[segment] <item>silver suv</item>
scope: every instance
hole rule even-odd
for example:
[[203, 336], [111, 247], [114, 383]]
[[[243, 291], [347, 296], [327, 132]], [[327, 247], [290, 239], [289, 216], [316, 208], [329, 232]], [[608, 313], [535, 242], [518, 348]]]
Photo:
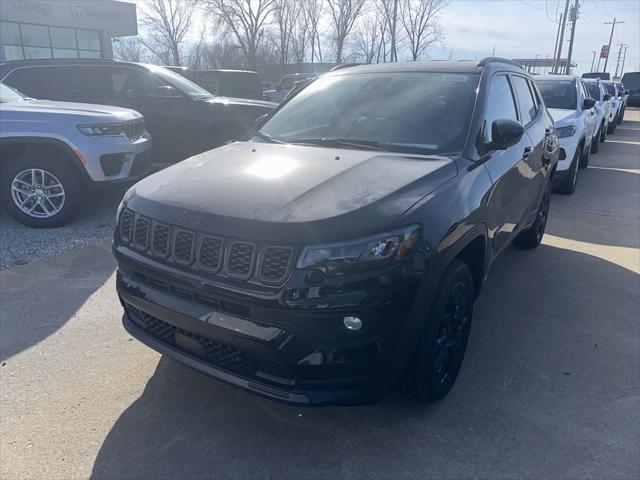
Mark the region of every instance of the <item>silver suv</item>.
[[56, 227], [68, 222], [81, 208], [93, 182], [126, 182], [143, 176], [149, 168], [151, 140], [146, 131], [143, 116], [134, 110], [109, 106], [48, 101], [31, 99], [4, 84], [0, 84], [0, 197], [7, 212], [21, 223], [36, 227]]

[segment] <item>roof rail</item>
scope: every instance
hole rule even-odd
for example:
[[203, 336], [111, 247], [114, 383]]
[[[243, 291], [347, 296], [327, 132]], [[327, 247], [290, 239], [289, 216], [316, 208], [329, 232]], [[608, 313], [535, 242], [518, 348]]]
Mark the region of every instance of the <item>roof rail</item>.
[[478, 62], [478, 66], [482, 67], [490, 63], [494, 63], [495, 62], [500, 63], [504, 63], [516, 66], [522, 69], [522, 65], [509, 59], [498, 57], [484, 57]]

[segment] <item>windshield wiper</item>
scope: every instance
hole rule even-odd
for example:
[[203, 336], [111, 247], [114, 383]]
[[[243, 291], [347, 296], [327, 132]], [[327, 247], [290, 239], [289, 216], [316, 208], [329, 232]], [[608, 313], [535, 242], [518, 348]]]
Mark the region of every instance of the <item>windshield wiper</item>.
[[287, 139], [287, 143], [315, 145], [322, 146], [344, 147], [362, 149], [384, 151], [388, 150], [375, 141], [352, 139], [328, 138], [304, 138], [302, 139]]
[[285, 143], [272, 137], [260, 131], [257, 131], [252, 134], [270, 143], [276, 143], [280, 144]]

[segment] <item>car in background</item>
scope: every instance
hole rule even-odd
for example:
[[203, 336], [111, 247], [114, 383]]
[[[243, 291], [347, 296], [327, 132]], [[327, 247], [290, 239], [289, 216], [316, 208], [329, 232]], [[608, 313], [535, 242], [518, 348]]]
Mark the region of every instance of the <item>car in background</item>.
[[584, 81], [579, 76], [565, 75], [542, 75], [533, 77], [551, 116], [555, 122], [555, 127], [562, 151], [554, 177], [554, 188], [560, 193], [571, 194], [575, 191], [579, 168], [586, 168], [590, 158], [592, 142], [599, 140], [594, 138], [594, 133], [597, 129], [596, 124], [595, 100], [589, 96]]
[[627, 101], [628, 105], [636, 107], [640, 107], [640, 72], [626, 72], [622, 78], [622, 82], [629, 96]]
[[543, 238], [550, 205], [550, 186], [559, 150], [553, 123], [528, 73], [510, 60], [492, 58], [480, 61], [390, 63], [354, 67], [324, 74], [252, 129], [242, 141], [201, 154], [144, 179], [129, 190], [119, 206], [113, 248], [118, 264], [116, 288], [124, 309], [123, 324], [127, 331], [146, 345], [201, 372], [265, 397], [297, 405], [360, 403], [375, 401], [401, 381], [420, 402], [436, 402], [451, 390], [462, 365], [471, 326], [474, 303], [493, 263], [514, 243], [522, 249], [535, 249]]
[[264, 93], [268, 100], [273, 102], [280, 103], [284, 100], [288, 92], [294, 87], [296, 82], [306, 80], [317, 77], [318, 73], [296, 73], [292, 74], [288, 74], [284, 75], [274, 89], [265, 91]]
[[619, 82], [615, 82], [616, 87], [619, 97], [621, 101], [621, 107], [619, 117], [619, 124], [623, 121], [626, 108], [628, 101], [629, 95], [623, 84]]
[[103, 59], [14, 60], [0, 65], [0, 80], [31, 97], [53, 100], [91, 103], [127, 107], [143, 113], [147, 128], [153, 139], [152, 162], [161, 164], [174, 163], [188, 157], [242, 137], [258, 118], [269, 112], [276, 106], [272, 103], [256, 100], [216, 96], [182, 76], [163, 67]]
[[609, 122], [608, 133], [613, 134], [616, 128], [620, 121], [620, 115], [623, 105], [622, 99], [619, 95], [617, 88], [614, 82], [606, 80], [602, 82], [609, 95], [611, 96], [610, 101], [611, 106], [609, 118]]
[[597, 153], [599, 149], [599, 143], [605, 141], [608, 128], [609, 112], [611, 108], [610, 103], [610, 96], [602, 84], [601, 79], [585, 79], [584, 82], [587, 89], [587, 94], [596, 101], [595, 107], [596, 115], [594, 134], [594, 137], [591, 146], [591, 153]]
[[588, 73], [584, 73], [582, 74], [582, 78], [587, 79], [594, 79], [608, 80], [612, 79], [610, 73], [606, 72], [590, 72]]
[[57, 227], [69, 222], [84, 206], [95, 185], [133, 181], [147, 173], [149, 168], [151, 140], [141, 114], [133, 110], [110, 106], [49, 101], [32, 99], [6, 85], [0, 83], [0, 195], [4, 207], [9, 214], [21, 223], [35, 227]]
[[262, 100], [268, 99], [264, 96], [258, 73], [253, 71], [223, 69], [217, 70], [192, 70], [190, 69], [184, 72], [184, 76], [211, 93], [216, 96]]
[[303, 80], [299, 80], [295, 82], [293, 87], [287, 92], [283, 101], [285, 101], [292, 97], [296, 95], [303, 89], [317, 78], [320, 75], [315, 75]]

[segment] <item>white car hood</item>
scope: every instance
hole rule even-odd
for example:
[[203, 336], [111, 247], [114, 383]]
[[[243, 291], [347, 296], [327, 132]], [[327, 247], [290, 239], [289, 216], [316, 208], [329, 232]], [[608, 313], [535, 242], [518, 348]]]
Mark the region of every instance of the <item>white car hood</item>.
[[2, 103], [3, 116], [11, 113], [15, 115], [35, 115], [48, 116], [65, 115], [97, 122], [113, 123], [118, 122], [131, 121], [136, 119], [143, 118], [141, 114], [133, 110], [114, 106], [43, 100], [27, 100], [29, 101], [12, 102]]
[[548, 109], [549, 114], [551, 115], [556, 125], [557, 126], [561, 126], [570, 124], [574, 120], [576, 116], [576, 110], [566, 109], [555, 109], [551, 108], [553, 109]]

